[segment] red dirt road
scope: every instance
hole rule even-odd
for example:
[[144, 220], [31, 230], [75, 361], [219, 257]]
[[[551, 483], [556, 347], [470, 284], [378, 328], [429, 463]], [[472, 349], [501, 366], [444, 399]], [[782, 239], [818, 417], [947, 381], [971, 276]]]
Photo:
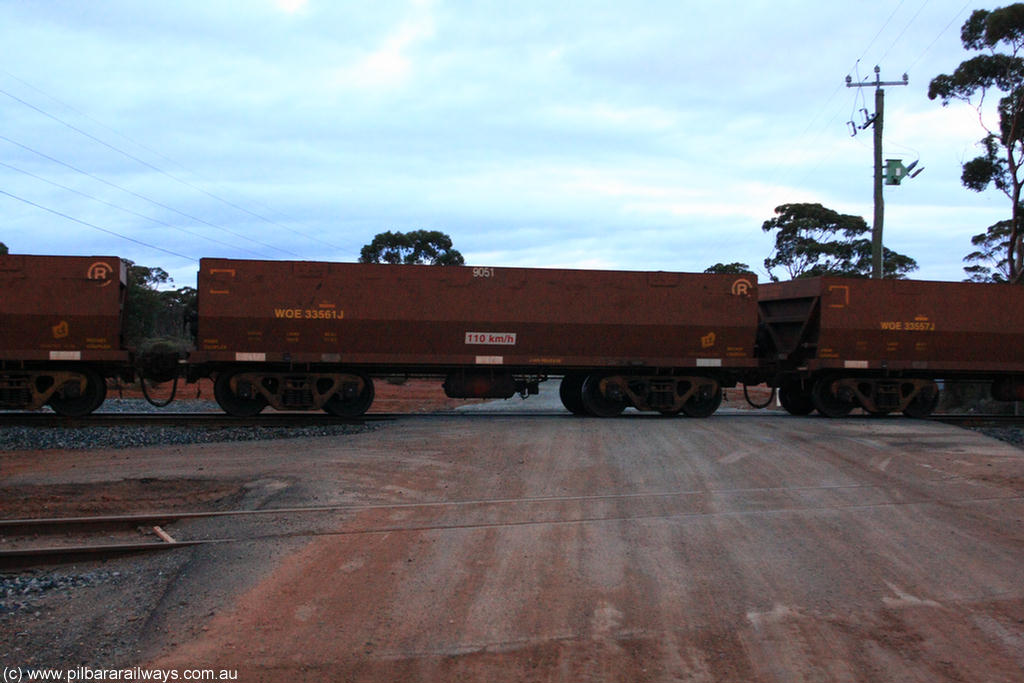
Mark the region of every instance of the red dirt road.
[[[246, 466], [252, 477], [291, 482], [284, 498], [267, 505], [349, 503], [356, 506], [303, 544], [241, 581], [240, 593], [204, 624], [151, 640], [153, 667], [237, 669], [241, 681], [670, 681], [1021, 681], [1024, 660], [1024, 451], [955, 428], [900, 419], [838, 421], [726, 414], [705, 420], [463, 416], [402, 419], [380, 432], [335, 441], [319, 440], [285, 444], [231, 445], [165, 460], [153, 453], [148, 466], [166, 476], [195, 467], [195, 459], [234, 478]], [[177, 590], [181, 596], [242, 569], [246, 554], [233, 561], [209, 552], [194, 559]]]

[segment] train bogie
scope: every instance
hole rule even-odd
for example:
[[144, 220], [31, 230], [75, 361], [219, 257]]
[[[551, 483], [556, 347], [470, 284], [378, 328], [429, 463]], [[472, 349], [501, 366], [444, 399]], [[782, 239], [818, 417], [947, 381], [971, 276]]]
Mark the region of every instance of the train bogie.
[[252, 417], [268, 406], [278, 410], [322, 410], [338, 416], [352, 417], [363, 414], [372, 402], [374, 391], [372, 381], [361, 374], [318, 371], [287, 370], [270, 368], [239, 366], [220, 370], [214, 386], [216, 400], [227, 413], [240, 417]]

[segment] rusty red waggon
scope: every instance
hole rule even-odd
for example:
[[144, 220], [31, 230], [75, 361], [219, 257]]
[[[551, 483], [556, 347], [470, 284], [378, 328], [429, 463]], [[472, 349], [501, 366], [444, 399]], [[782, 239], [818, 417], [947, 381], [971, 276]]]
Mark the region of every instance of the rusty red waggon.
[[96, 409], [105, 399], [108, 378], [132, 379], [131, 353], [123, 347], [121, 332], [126, 280], [125, 264], [119, 258], [107, 256], [45, 256], [0, 254], [0, 408], [37, 409], [47, 404], [57, 413], [70, 416], [86, 415]]
[[628, 406], [671, 414], [707, 415], [720, 405], [723, 388], [756, 371], [753, 343], [757, 319], [757, 283], [754, 277], [679, 273], [480, 267], [435, 267], [340, 263], [202, 259], [199, 274], [199, 321], [195, 352], [189, 359], [190, 379], [214, 377], [217, 400], [227, 412], [238, 415], [254, 414], [268, 404], [278, 409], [322, 409], [338, 415], [362, 415], [372, 402], [374, 378], [398, 375], [442, 378], [448, 396], [462, 398], [499, 398], [536, 393], [540, 381], [562, 376], [561, 399], [572, 412], [611, 416]]
[[36, 409], [46, 405], [64, 415], [87, 415], [102, 403], [109, 379], [212, 379], [219, 406], [234, 416], [255, 415], [268, 406], [281, 410], [322, 410], [339, 416], [358, 417], [371, 406], [377, 380], [414, 377], [436, 378], [452, 398], [500, 398], [537, 393], [541, 382], [559, 378], [562, 403], [573, 413], [608, 417], [629, 407], [671, 415], [708, 416], [720, 406], [723, 387], [764, 382], [778, 389], [781, 404], [792, 414], [845, 415], [857, 407], [875, 415], [899, 411], [920, 418], [935, 409], [941, 381], [961, 379], [989, 382], [997, 400], [1024, 399], [1024, 351], [1018, 321], [1024, 319], [1024, 288], [966, 283], [820, 278], [759, 285], [754, 275], [483, 267], [435, 267], [316, 262], [202, 259], [198, 276], [198, 312], [190, 357], [145, 358], [122, 343], [125, 265], [118, 257], [3, 255], [0, 264], [0, 408]]
[[898, 411], [920, 418], [931, 413], [940, 395], [937, 380], [965, 379], [992, 383], [992, 395], [999, 400], [1024, 399], [1024, 348], [1021, 325], [1024, 315], [1024, 288], [1009, 285], [901, 280], [877, 280], [822, 277], [764, 284], [759, 289], [759, 305], [762, 324], [759, 353], [765, 375], [779, 390], [780, 403], [792, 414], [807, 414], [815, 410], [821, 414], [838, 418], [858, 407], [876, 415]]

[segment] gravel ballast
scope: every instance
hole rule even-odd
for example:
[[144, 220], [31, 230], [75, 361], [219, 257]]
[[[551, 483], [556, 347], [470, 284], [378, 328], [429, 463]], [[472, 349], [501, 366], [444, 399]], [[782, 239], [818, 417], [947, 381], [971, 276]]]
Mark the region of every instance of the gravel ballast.
[[0, 618], [7, 614], [25, 610], [32, 610], [44, 595], [52, 591], [68, 591], [75, 588], [103, 583], [119, 581], [122, 573], [99, 570], [77, 573], [68, 573], [60, 570], [52, 572], [0, 575]]
[[[7, 427], [0, 431], [0, 451], [29, 450], [78, 450], [102, 448], [118, 449], [153, 446], [339, 436], [362, 433], [379, 429], [381, 424], [369, 423], [362, 425], [332, 425], [296, 427], [228, 427], [106, 426], [71, 428], [33, 427]], [[139, 413], [153, 413], [166, 412], [142, 399], [114, 398], [105, 401], [96, 414]], [[968, 428], [1024, 449], [1024, 427], [982, 426]], [[188, 412], [221, 414], [221, 409], [213, 400], [175, 401], [173, 409], [175, 413]], [[456, 412], [499, 409], [506, 404], [519, 404], [515, 402], [497, 402], [461, 407]], [[547, 405], [535, 400], [530, 408], [558, 408], [555, 404]]]
[[[291, 427], [155, 426], [106, 426], [65, 428], [16, 426], [6, 427], [0, 431], [0, 451], [29, 450], [77, 450], [103, 448], [113, 449], [185, 444], [338, 436], [367, 432], [379, 428], [379, 424], [370, 423], [362, 425], [332, 425]], [[112, 399], [106, 401], [97, 414], [161, 412], [142, 399]], [[182, 401], [174, 404], [174, 412], [218, 413], [220, 408], [212, 401]]]

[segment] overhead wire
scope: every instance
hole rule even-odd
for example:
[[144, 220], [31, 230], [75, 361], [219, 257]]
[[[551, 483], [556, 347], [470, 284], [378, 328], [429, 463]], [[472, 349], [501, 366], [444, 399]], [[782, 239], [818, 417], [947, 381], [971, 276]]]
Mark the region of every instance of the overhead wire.
[[32, 201], [1, 189], [0, 194], [11, 198], [68, 220], [101, 232], [112, 235], [124, 240], [171, 255], [183, 258], [195, 262], [199, 262], [196, 257], [187, 255], [157, 246], [96, 225], [90, 222], [79, 219], [59, 211]]
[[967, 0], [961, 8], [921, 53], [917, 57], [907, 70], [909, 72], [917, 65], [942, 37], [960, 18], [968, 7], [972, 4], [973, 0]]
[[[906, 0], [900, 0], [864, 49], [860, 57], [852, 64], [851, 71], [855, 73], [856, 81], [860, 82], [859, 66], [905, 4]], [[931, 0], [925, 0], [886, 50], [879, 61], [883, 61], [916, 21]], [[850, 120], [856, 125], [854, 114], [856, 113], [858, 102], [866, 109], [866, 99], [862, 88], [857, 88], [854, 94]], [[926, 53], [949, 28], [970, 4], [972, 0], [968, 0], [925, 51]], [[826, 132], [838, 115], [838, 112], [828, 121], [811, 142], [812, 146]], [[801, 182], [823, 164], [830, 157], [823, 157], [816, 165], [801, 178]], [[844, 85], [840, 84], [831, 94], [822, 109], [827, 110], [829, 104]], [[805, 137], [821, 114], [814, 117], [803, 134]], [[923, 52], [912, 66], [917, 64], [923, 56]], [[863, 145], [858, 139], [857, 143]]]
[[[938, 33], [935, 37], [910, 65], [906, 70], [908, 74], [924, 57], [938, 41], [960, 18], [966, 9], [971, 5], [973, 0], [967, 0], [963, 5]], [[918, 10], [900, 33], [893, 41], [882, 57], [882, 62], [900, 41], [905, 33], [916, 20], [924, 9], [930, 2], [930, 0], [924, 0]], [[892, 140], [887, 136], [884, 143], [901, 148], [920, 159], [920, 151], [913, 147]]]
[[247, 214], [262, 221], [284, 229], [290, 232], [335, 249], [342, 249], [342, 247], [295, 229], [251, 210], [205, 189], [173, 174], [96, 136], [33, 104], [1, 88], [0, 93], [30, 109], [107, 148], [120, 154], [133, 161], [170, 179], [205, 195], [230, 207]]
[[855, 67], [865, 58], [868, 52], [887, 27], [901, 7], [902, 7], [906, 0], [901, 0], [876, 34], [868, 44], [863, 53], [855, 62]]
[[[122, 139], [158, 158], [206, 182], [214, 182], [172, 158], [128, 135], [108, 125], [14, 74], [0, 68], [0, 73], [19, 83], [65, 109]], [[251, 202], [270, 211], [276, 210], [259, 201], [248, 198]], [[297, 234], [317, 239], [302, 232], [293, 230]], [[329, 246], [334, 246], [327, 242], [322, 242]]]
[[886, 58], [894, 47], [897, 45], [910, 27], [917, 19], [925, 8], [930, 2], [930, 0], [924, 0], [920, 7], [903, 29], [897, 36], [890, 45], [879, 60], [879, 63], [884, 62]]
[[[859, 81], [859, 64], [864, 58], [868, 52], [892, 21], [906, 0], [901, 0], [888, 17], [865, 48], [860, 58], [856, 60], [850, 70], [856, 72]], [[806, 138], [812, 129], [827, 112], [831, 103], [844, 87], [845, 83], [839, 82], [824, 103], [801, 134], [800, 138]], [[815, 146], [818, 142], [828, 131], [838, 117], [840, 112], [836, 111], [828, 121], [824, 124], [807, 144], [811, 147]], [[822, 157], [812, 169], [803, 174], [797, 182], [801, 182], [818, 169], [829, 157]], [[857, 92], [854, 98], [854, 111], [856, 107], [857, 98], [860, 97], [863, 101], [863, 93]]]
[[140, 218], [168, 228], [212, 242], [233, 249], [237, 249], [259, 257], [259, 253], [240, 248], [236, 245], [221, 241], [204, 234], [186, 229], [143, 214], [56, 182], [10, 164], [0, 161], [0, 166], [7, 168], [53, 186]]
[[[866, 109], [867, 106], [865, 97], [863, 92], [863, 88], [854, 88], [854, 95], [851, 107], [850, 120], [856, 126], [855, 115], [858, 109], [858, 104], [860, 104], [862, 109]], [[854, 66], [855, 78], [854, 82], [861, 83], [861, 78], [859, 72], [859, 66], [860, 60], [858, 59]]]
[[255, 239], [181, 211], [151, 198], [121, 186], [75, 166], [0, 134], [0, 139], [39, 156], [47, 160], [84, 175], [104, 184], [136, 197], [159, 207], [175, 213], [191, 220], [232, 235], [246, 241], [292, 256], [299, 257], [296, 253]]

